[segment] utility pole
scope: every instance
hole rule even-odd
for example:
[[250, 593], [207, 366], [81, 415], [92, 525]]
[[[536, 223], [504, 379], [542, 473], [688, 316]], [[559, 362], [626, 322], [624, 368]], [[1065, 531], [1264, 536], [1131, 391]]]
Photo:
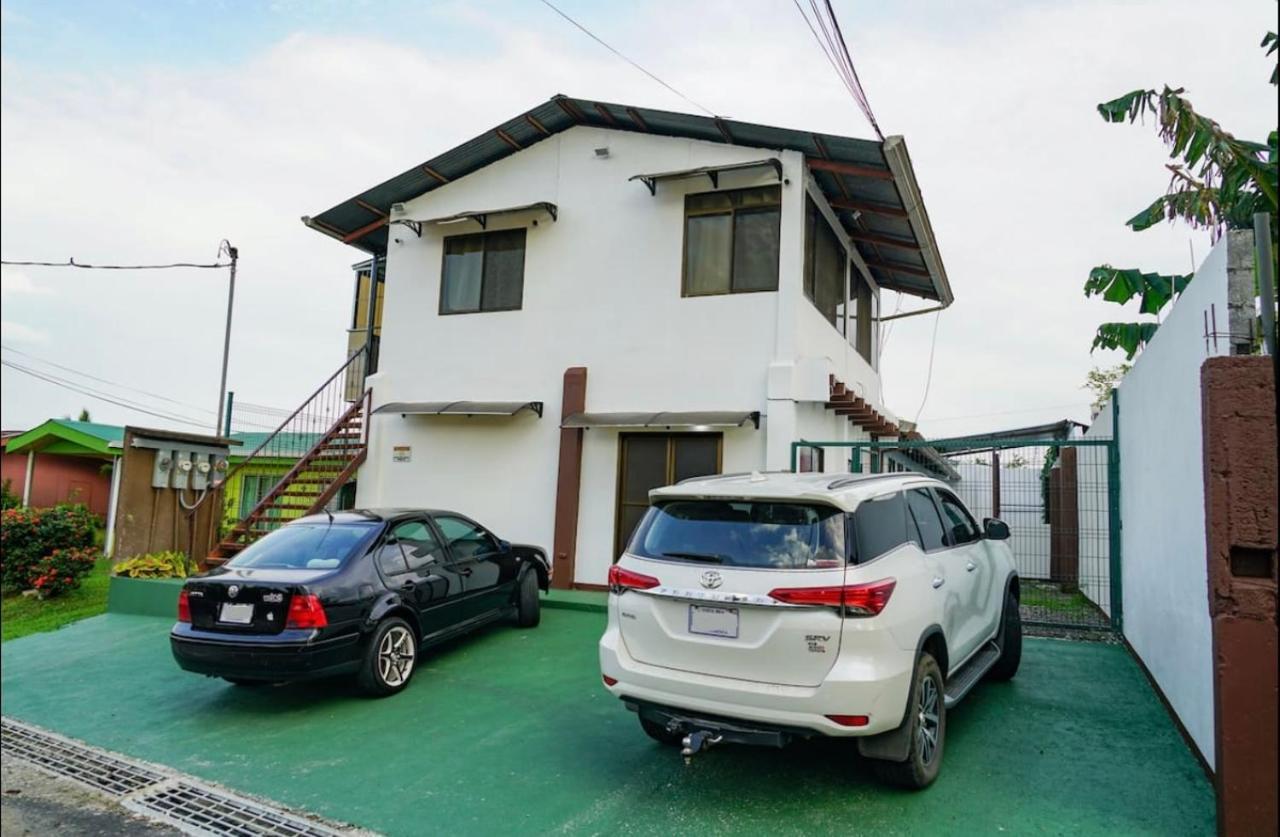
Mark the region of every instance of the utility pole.
[[219, 256], [224, 252], [230, 257], [230, 269], [227, 312], [225, 325], [224, 344], [221, 369], [220, 388], [215, 416], [217, 416], [215, 430], [215, 436], [223, 436], [223, 407], [226, 400], [226, 387], [234, 296], [238, 254], [238, 248], [231, 246], [229, 242], [224, 239], [220, 247]]

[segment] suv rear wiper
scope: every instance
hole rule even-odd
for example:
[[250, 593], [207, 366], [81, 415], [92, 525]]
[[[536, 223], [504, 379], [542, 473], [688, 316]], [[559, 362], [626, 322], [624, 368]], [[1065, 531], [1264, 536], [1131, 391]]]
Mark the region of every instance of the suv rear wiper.
[[674, 558], [715, 563], [723, 563], [725, 558], [723, 555], [691, 552], [664, 552], [662, 557]]

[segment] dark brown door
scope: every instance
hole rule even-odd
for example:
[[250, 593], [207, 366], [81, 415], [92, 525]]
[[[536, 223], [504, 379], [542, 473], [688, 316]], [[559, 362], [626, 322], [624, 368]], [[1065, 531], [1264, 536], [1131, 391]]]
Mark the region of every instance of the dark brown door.
[[649, 505], [648, 491], [693, 477], [717, 474], [721, 472], [722, 434], [646, 434], [621, 434], [620, 442], [619, 482], [614, 556], [617, 560]]

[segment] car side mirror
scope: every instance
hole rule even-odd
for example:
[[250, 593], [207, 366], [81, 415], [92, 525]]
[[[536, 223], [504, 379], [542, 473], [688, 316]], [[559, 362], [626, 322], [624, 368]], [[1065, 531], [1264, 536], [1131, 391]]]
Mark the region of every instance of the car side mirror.
[[985, 537], [992, 540], [1007, 540], [1010, 536], [1010, 531], [1008, 525], [1004, 522], [996, 518], [985, 518], [984, 525]]
[[498, 545], [499, 551], [504, 554], [509, 554], [512, 550], [512, 545], [509, 541], [498, 539]]

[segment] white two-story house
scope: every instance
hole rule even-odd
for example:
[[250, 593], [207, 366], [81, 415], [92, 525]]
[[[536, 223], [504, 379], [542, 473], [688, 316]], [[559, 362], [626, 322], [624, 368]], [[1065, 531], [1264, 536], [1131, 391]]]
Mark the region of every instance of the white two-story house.
[[[883, 398], [878, 359], [881, 294], [888, 289], [948, 306], [953, 298], [904, 143], [898, 136], [878, 142], [558, 96], [305, 222], [372, 255], [357, 289], [357, 337], [372, 306], [379, 315], [368, 460], [359, 468], [357, 506], [447, 507], [471, 515], [507, 538], [544, 545], [553, 551], [557, 586], [599, 586], [641, 515], [651, 488], [701, 474], [789, 468], [792, 441], [891, 438], [901, 431]], [[800, 468], [844, 473], [851, 463], [831, 450], [825, 457], [803, 450]], [[377, 304], [369, 307], [368, 275], [374, 275]]]

